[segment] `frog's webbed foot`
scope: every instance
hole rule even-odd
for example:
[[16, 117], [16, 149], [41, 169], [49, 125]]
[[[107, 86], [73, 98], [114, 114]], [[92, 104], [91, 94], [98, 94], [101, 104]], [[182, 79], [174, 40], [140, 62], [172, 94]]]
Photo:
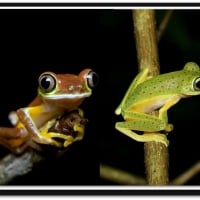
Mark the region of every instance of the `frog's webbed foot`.
[[49, 122], [44, 125], [40, 130], [40, 135], [52, 144], [58, 147], [66, 147], [70, 145], [70, 144], [83, 138], [84, 134], [85, 125], [87, 121], [87, 119], [85, 119], [83, 115], [83, 111], [80, 109], [76, 109], [78, 110], [75, 110], [65, 114], [58, 119], [49, 121]]
[[143, 136], [143, 142], [156, 142], [163, 143], [167, 148], [169, 144], [169, 139], [168, 141], [166, 134], [156, 133], [144, 133]]
[[169, 144], [169, 140], [168, 142], [167, 136], [166, 134], [162, 134], [158, 132], [146, 132], [143, 134], [142, 135], [138, 134], [135, 132], [127, 128], [119, 127], [121, 126], [116, 126], [117, 131], [118, 130], [127, 136], [139, 142], [158, 142], [162, 143], [167, 147]]
[[[47, 144], [51, 144], [56, 146], [59, 147], [64, 147], [62, 146], [66, 147], [65, 144], [69, 145], [70, 144], [73, 142], [73, 138], [72, 136], [68, 136], [60, 133], [54, 132], [41, 132], [40, 134], [47, 142]], [[63, 145], [63, 141], [60, 140], [64, 140], [64, 143]]]
[[[62, 146], [66, 147], [73, 143], [74, 141], [81, 140], [83, 136], [84, 132], [84, 131], [83, 127], [81, 127], [75, 124], [73, 127], [73, 131], [76, 132], [77, 136], [78, 137], [74, 137], [71, 135], [66, 135], [61, 133], [55, 132], [41, 132], [40, 135], [44, 138], [48, 140], [50, 144], [54, 145], [58, 147], [62, 147]], [[64, 141], [64, 142], [62, 141], [63, 139]]]

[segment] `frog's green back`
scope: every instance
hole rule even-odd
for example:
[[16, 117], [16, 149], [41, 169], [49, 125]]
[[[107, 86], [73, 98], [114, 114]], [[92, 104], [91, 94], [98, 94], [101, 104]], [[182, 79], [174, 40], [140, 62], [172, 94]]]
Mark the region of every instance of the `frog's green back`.
[[185, 96], [190, 95], [199, 95], [200, 93], [200, 82], [199, 84], [199, 88], [194, 88], [194, 81], [199, 79], [199, 83], [200, 81], [200, 71], [198, 66], [198, 71], [196, 67], [196, 65], [194, 68], [190, 68], [186, 64], [183, 70], [168, 73], [159, 75], [143, 82], [136, 87], [129, 96], [123, 106], [123, 107], [128, 108], [133, 105], [133, 104], [144, 100], [145, 99], [156, 97], [161, 98], [166, 95], [172, 96], [175, 95], [181, 95]]

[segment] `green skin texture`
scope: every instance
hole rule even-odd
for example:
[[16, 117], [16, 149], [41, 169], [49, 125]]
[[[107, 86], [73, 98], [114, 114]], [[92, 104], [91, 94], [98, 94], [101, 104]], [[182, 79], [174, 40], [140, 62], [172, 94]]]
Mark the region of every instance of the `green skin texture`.
[[[132, 82], [120, 104], [115, 111], [116, 116], [117, 115], [121, 114], [125, 121], [116, 123], [115, 128], [119, 131], [130, 137], [135, 140], [141, 142], [160, 142], [168, 146], [169, 142], [164, 134], [157, 133], [161, 131], [169, 132], [173, 130], [173, 125], [168, 123], [167, 110], [175, 104], [182, 98], [188, 97], [196, 95], [200, 95], [200, 68], [196, 63], [192, 62], [187, 62], [182, 70], [159, 75], [154, 77], [148, 76], [149, 70], [148, 68], [139, 73]], [[142, 135], [136, 134], [133, 130], [138, 131], [142, 131], [146, 133]], [[152, 112], [158, 110], [158, 115], [156, 116], [151, 114]]]

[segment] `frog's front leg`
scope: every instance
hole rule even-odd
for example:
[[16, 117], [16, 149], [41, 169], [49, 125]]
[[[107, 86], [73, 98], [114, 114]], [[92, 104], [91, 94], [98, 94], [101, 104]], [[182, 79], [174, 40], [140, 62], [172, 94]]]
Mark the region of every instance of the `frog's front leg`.
[[[162, 119], [160, 120], [165, 121], [167, 124], [168, 122], [167, 110], [174, 105], [180, 100], [180, 97], [179, 96], [175, 96], [173, 97], [160, 108], [159, 113], [159, 117], [158, 115], [159, 119]], [[169, 130], [168, 132], [170, 132]]]
[[[172, 131], [171, 130], [172, 127], [168, 125], [166, 121], [162, 120], [155, 116], [143, 113], [126, 112], [124, 117], [126, 121], [124, 122], [117, 122], [115, 128], [116, 126], [116, 129], [133, 139], [140, 142], [149, 142], [151, 141], [160, 142], [168, 146], [169, 143], [166, 137], [166, 135], [158, 133], [156, 133], [162, 130]], [[133, 130], [137, 131], [150, 132], [142, 135], [136, 134]]]
[[57, 138], [61, 138], [64, 140], [63, 145], [65, 147], [69, 146], [72, 143], [76, 141], [78, 141], [82, 139], [84, 135], [84, 127], [87, 121], [84, 117], [84, 111], [79, 108], [77, 109], [72, 111], [68, 113], [66, 113], [57, 119], [54, 119], [47, 122], [40, 130], [42, 133], [42, 135], [44, 135], [47, 137]]
[[45, 138], [48, 139], [59, 138], [65, 140], [64, 144], [62, 146], [62, 143], [57, 143], [56, 146], [61, 147], [63, 146], [66, 147], [72, 143], [73, 141], [73, 137], [71, 136], [66, 135], [56, 132], [54, 132], [50, 131], [49, 133], [49, 129], [56, 123], [56, 119], [51, 119], [53, 120], [48, 121], [44, 126], [39, 129], [40, 135]]
[[[66, 147], [75, 141], [80, 139], [84, 132], [84, 128], [75, 123], [73, 126], [73, 131], [77, 132], [79, 137], [74, 138], [72, 135], [69, 135], [63, 134], [59, 132], [49, 131], [50, 128], [56, 123], [56, 119], [53, 119], [46, 122], [43, 126], [38, 129], [33, 119], [37, 118], [39, 113], [41, 114], [46, 112], [44, 106], [38, 106], [36, 107], [32, 107], [20, 109], [17, 112], [19, 118], [26, 128], [31, 135], [32, 139], [38, 143], [45, 144], [50, 144], [59, 147]], [[78, 113], [82, 118], [83, 116], [83, 111], [80, 109], [78, 109]], [[57, 139], [63, 139], [58, 141]], [[64, 140], [63, 142], [61, 141]]]
[[46, 137], [45, 133], [44, 136], [38, 129], [33, 119], [37, 118], [38, 114], [40, 113], [44, 113], [45, 111], [45, 110], [44, 106], [40, 105], [42, 106], [30, 107], [26, 108], [22, 108], [18, 110], [17, 109], [17, 114], [19, 118], [19, 120], [24, 126], [28, 132], [31, 136], [32, 139], [36, 142], [42, 144], [51, 144], [60, 147], [61, 145], [60, 143], [54, 140], [50, 137]]
[[138, 85], [147, 80], [153, 77], [149, 75], [149, 68], [146, 68], [140, 72], [135, 78], [130, 85], [124, 97], [118, 107], [116, 108], [115, 112], [118, 116], [121, 112], [121, 105], [123, 105], [127, 98], [134, 90]]

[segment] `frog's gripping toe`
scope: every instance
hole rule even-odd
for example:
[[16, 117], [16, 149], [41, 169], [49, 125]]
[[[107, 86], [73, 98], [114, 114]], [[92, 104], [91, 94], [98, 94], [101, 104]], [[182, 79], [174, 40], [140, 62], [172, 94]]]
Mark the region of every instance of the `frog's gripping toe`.
[[167, 140], [167, 136], [166, 134], [162, 134], [158, 132], [147, 132], [141, 135], [134, 132], [128, 129], [120, 127], [116, 127], [117, 129], [118, 130], [127, 136], [139, 142], [158, 142], [163, 143], [167, 148], [169, 144], [168, 138]]
[[85, 125], [88, 119], [84, 118], [84, 114], [82, 110], [80, 109], [76, 109], [78, 110], [74, 110], [69, 113], [65, 113], [62, 117], [57, 119], [56, 121], [52, 123], [52, 126], [47, 128], [48, 129], [46, 133], [42, 133], [44, 134], [42, 135], [53, 141], [53, 145], [57, 146], [58, 147], [67, 147], [74, 142], [82, 139], [84, 135]]
[[144, 138], [144, 142], [158, 142], [163, 143], [167, 148], [169, 144], [169, 140], [168, 140], [166, 135], [165, 134], [155, 133], [145, 133], [143, 134]]
[[82, 139], [82, 138], [84, 134], [84, 128], [75, 124], [73, 127], [73, 131], [77, 133], [76, 136], [73, 137], [72, 135], [67, 135], [60, 133], [55, 132], [41, 133], [42, 136], [49, 141], [50, 141], [49, 143], [58, 147], [66, 147], [73, 143], [75, 141]]
[[[78, 133], [76, 137], [70, 136], [71, 135], [67, 136], [63, 134], [54, 133], [57, 134], [53, 136], [60, 136], [58, 137], [64, 139], [63, 147], [65, 147], [65, 148], [72, 144], [74, 142], [78, 140], [82, 139], [83, 133], [84, 135], [84, 131], [83, 127], [77, 126], [79, 125], [74, 125], [73, 129], [75, 132], [79, 132]], [[77, 136], [81, 136], [82, 137], [79, 137]]]

